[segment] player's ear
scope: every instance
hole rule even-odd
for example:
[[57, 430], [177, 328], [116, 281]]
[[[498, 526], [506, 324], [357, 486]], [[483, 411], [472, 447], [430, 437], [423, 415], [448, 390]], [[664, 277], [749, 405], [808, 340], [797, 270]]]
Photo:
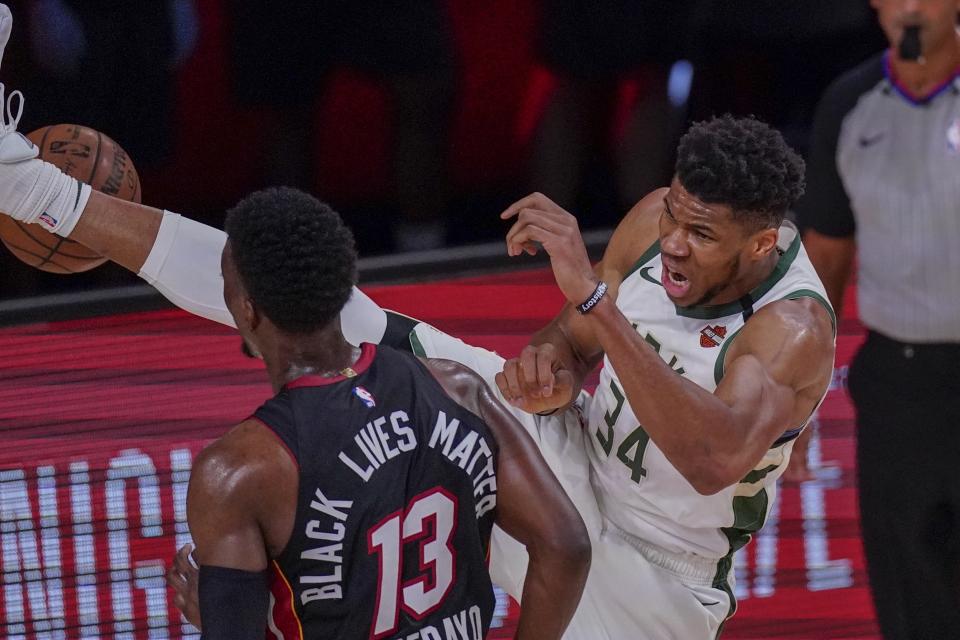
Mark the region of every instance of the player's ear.
[[756, 259], [761, 259], [765, 257], [775, 250], [778, 238], [778, 230], [775, 228], [765, 228], [756, 232], [753, 237], [751, 243], [751, 251]]
[[242, 301], [241, 310], [243, 317], [244, 324], [248, 326], [250, 330], [256, 330], [262, 318], [258, 308], [252, 298], [245, 296]]

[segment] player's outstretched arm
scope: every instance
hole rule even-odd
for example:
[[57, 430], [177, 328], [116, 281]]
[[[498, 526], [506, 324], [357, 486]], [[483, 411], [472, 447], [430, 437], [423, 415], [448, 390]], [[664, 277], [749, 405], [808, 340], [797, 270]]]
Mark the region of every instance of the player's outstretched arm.
[[[233, 320], [224, 303], [220, 258], [227, 237], [222, 231], [174, 213], [119, 199], [95, 191], [62, 173], [57, 167], [36, 158], [36, 147], [14, 130], [0, 135], [0, 212], [23, 222], [39, 224], [48, 230], [81, 243], [140, 276], [177, 306], [191, 313], [233, 327]], [[342, 312], [344, 336], [353, 343], [378, 342], [386, 329], [386, 317], [382, 309], [356, 288], [354, 294]]]
[[286, 542], [293, 524], [297, 486], [297, 470], [291, 458], [276, 438], [257, 422], [248, 420], [202, 451], [192, 469], [187, 499], [187, 513], [190, 530], [196, 546], [194, 556], [199, 564], [199, 609], [205, 640], [261, 640], [266, 627], [269, 603], [268, 561]]
[[582, 519], [524, 429], [494, 395], [479, 376], [465, 367], [451, 361], [430, 360], [427, 365], [454, 400], [481, 417], [494, 434], [499, 448], [497, 471], [497, 501], [496, 522], [507, 533], [526, 546], [529, 560], [522, 598], [521, 616], [516, 637], [520, 639], [548, 639], [561, 637], [578, 605], [589, 569], [591, 552], [589, 537]]

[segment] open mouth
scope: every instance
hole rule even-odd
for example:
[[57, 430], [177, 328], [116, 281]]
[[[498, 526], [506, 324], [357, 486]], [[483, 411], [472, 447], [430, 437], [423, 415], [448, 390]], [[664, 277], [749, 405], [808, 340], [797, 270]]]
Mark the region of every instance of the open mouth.
[[676, 298], [681, 298], [690, 290], [690, 281], [685, 275], [677, 271], [671, 269], [664, 263], [662, 272], [661, 281], [669, 296]]

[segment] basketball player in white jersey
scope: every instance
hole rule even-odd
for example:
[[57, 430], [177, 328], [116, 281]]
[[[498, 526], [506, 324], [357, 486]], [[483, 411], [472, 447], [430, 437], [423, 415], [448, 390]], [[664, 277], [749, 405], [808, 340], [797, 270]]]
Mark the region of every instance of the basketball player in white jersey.
[[[547, 250], [557, 282], [569, 302], [551, 323], [535, 335], [520, 357], [506, 361], [495, 379], [502, 396], [516, 408], [535, 415], [532, 433], [595, 536], [590, 578], [567, 638], [714, 638], [734, 611], [732, 557], [763, 525], [794, 442], [826, 393], [833, 367], [836, 321], [824, 290], [804, 251], [795, 227], [783, 216], [803, 191], [803, 162], [774, 130], [756, 120], [725, 117], [694, 125], [680, 142], [676, 176], [669, 188], [657, 189], [638, 203], [617, 227], [600, 264], [591, 268], [575, 218], [540, 193], [526, 197], [508, 208], [501, 217], [517, 220], [506, 237], [509, 254]], [[494, 360], [422, 324], [413, 330], [414, 351], [463, 361], [488, 378]], [[524, 563], [501, 561], [494, 574], [511, 594], [519, 588]], [[494, 547], [494, 558], [522, 558], [522, 549], [501, 535]], [[592, 399], [581, 392], [582, 380], [602, 361], [600, 382]], [[585, 411], [588, 423], [579, 431], [573, 416]], [[585, 475], [597, 502], [584, 492]]]
[[[456, 360], [476, 370], [510, 402], [582, 515], [594, 539], [594, 563], [582, 603], [568, 629], [567, 638], [712, 638], [733, 611], [731, 556], [762, 525], [795, 438], [826, 392], [833, 364], [834, 324], [830, 307], [792, 227], [782, 224], [783, 216], [802, 191], [803, 163], [774, 130], [752, 119], [723, 118], [695, 125], [682, 141], [674, 183], [643, 198], [618, 226], [601, 264], [591, 269], [575, 219], [539, 193], [521, 200], [502, 215], [517, 218], [506, 243], [512, 256], [542, 246], [550, 255], [557, 283], [571, 303], [510, 362], [421, 324], [386, 313], [357, 290], [341, 314], [345, 338], [355, 343], [394, 337], [388, 318], [411, 331], [401, 337], [419, 354]], [[36, 158], [36, 149], [7, 122], [0, 137], [0, 211], [84, 244], [146, 279], [179, 307], [225, 324], [233, 324], [223, 301], [219, 259], [225, 240], [223, 233], [180, 216], [99, 194]], [[501, 532], [494, 532], [490, 573], [513, 596], [520, 597], [525, 566], [524, 548]], [[595, 400], [580, 390], [583, 379], [602, 359], [604, 365]]]

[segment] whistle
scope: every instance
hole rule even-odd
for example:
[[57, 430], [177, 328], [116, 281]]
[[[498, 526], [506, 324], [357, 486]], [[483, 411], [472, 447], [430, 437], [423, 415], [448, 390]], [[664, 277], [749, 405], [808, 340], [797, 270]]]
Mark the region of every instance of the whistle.
[[909, 26], [904, 29], [902, 38], [899, 44], [899, 57], [905, 61], [917, 61], [921, 59], [922, 53], [922, 46], [920, 36], [920, 26]]

